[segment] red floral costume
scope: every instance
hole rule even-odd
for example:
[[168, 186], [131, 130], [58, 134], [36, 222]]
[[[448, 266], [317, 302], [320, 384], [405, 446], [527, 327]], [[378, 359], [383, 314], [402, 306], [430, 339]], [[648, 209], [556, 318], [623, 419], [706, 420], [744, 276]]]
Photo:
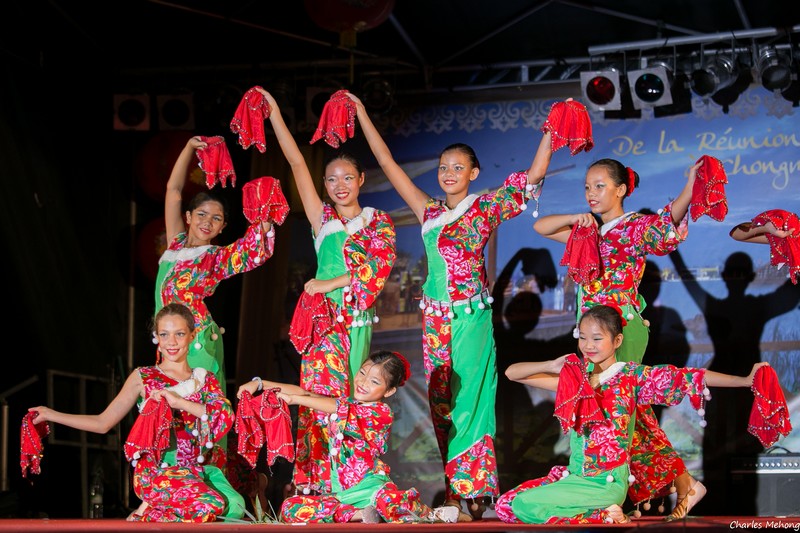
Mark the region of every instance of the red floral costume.
[[[622, 309], [627, 323], [623, 328], [624, 342], [617, 352], [617, 360], [642, 362], [650, 333], [641, 316], [646, 303], [638, 292], [648, 255], [665, 255], [675, 250], [688, 234], [688, 215], [684, 217], [677, 226], [673, 223], [670, 203], [656, 214], [628, 213], [601, 226], [599, 233], [599, 251], [602, 264], [602, 277], [578, 287], [578, 321], [586, 308], [600, 304], [612, 304]], [[629, 487], [629, 496], [634, 504], [668, 494], [671, 483], [686, 470], [683, 460], [677, 455], [649, 405], [642, 405], [637, 411], [636, 426], [631, 453], [631, 471], [636, 480]]]
[[296, 495], [285, 500], [281, 509], [281, 519], [286, 522], [348, 522], [358, 510], [370, 505], [375, 506], [380, 516], [387, 522], [416, 522], [432, 513], [431, 508], [422, 503], [418, 491], [414, 488], [405, 491], [398, 488], [389, 477], [390, 469], [380, 458], [388, 449], [393, 414], [388, 404], [381, 402], [361, 403], [351, 398], [338, 398], [336, 412], [325, 417], [331, 441], [327, 460], [330, 470], [331, 494], [316, 496]]
[[[484, 258], [484, 248], [492, 232], [503, 222], [521, 214], [530, 195], [537, 199], [541, 191], [541, 183], [530, 193], [526, 192], [527, 172], [514, 172], [497, 191], [481, 195], [469, 195], [451, 210], [440, 200], [430, 199], [425, 207], [422, 230], [428, 263], [428, 276], [423, 288], [423, 353], [430, 408], [435, 432], [445, 470], [447, 499], [492, 497], [498, 496], [498, 477], [494, 445], [495, 429], [495, 402], [497, 379], [496, 358], [491, 309]], [[452, 386], [453, 379], [461, 384], [455, 391]]]
[[[221, 392], [218, 381], [212, 373], [195, 368], [191, 379], [196, 380], [191, 392], [184, 397], [188, 400], [205, 404], [206, 412], [202, 419], [183, 411], [174, 411], [171, 444], [158, 459], [147, 453], [134, 462], [133, 486], [136, 496], [149, 505], [141, 515], [133, 515], [137, 520], [157, 522], [210, 522], [220, 516], [240, 518], [244, 515], [244, 501], [228, 482], [220, 469], [225, 454], [218, 444], [233, 426], [233, 413], [230, 403]], [[144, 396], [148, 398], [152, 391], [184, 385], [166, 375], [156, 366], [138, 368], [144, 387]]]
[[188, 363], [193, 368], [204, 368], [214, 373], [225, 394], [224, 354], [221, 332], [211, 315], [204, 300], [213, 294], [222, 280], [251, 270], [263, 264], [272, 255], [274, 248], [274, 233], [264, 235], [259, 222], [250, 226], [243, 237], [226, 246], [211, 245], [186, 248], [186, 233], [178, 233], [160, 259], [155, 292], [156, 312], [169, 302], [183, 303], [194, 313], [197, 334], [195, 342], [189, 347]]
[[[606, 508], [613, 504], [622, 505], [625, 499], [629, 481], [632, 442], [635, 422], [640, 407], [653, 404], [677, 405], [687, 396], [691, 397], [693, 406], [699, 407], [705, 390], [705, 369], [679, 368], [669, 365], [646, 366], [632, 362], [617, 362], [600, 374], [600, 383], [595, 389], [595, 398], [601, 410], [603, 421], [585, 426], [582, 433], [570, 428], [570, 445], [571, 453], [569, 466], [554, 466], [547, 476], [526, 482], [499, 497], [496, 507], [498, 517], [509, 523], [564, 524], [601, 523], [610, 521]], [[566, 382], [565, 375], [562, 371], [558, 387], [578, 387]]]
[[[342, 219], [331, 205], [324, 204], [321, 227], [315, 239], [318, 266], [315, 278], [326, 280], [348, 273], [350, 277], [350, 285], [343, 289], [337, 289], [325, 295], [336, 319], [347, 330], [347, 335], [340, 335], [341, 328], [335, 328], [302, 354], [300, 385], [306, 390], [329, 397], [350, 396], [353, 377], [369, 354], [373, 323], [376, 319], [374, 305], [391, 271], [396, 256], [394, 224], [385, 212], [367, 207], [356, 217], [349, 221]], [[295, 465], [295, 484], [299, 486], [309, 484], [313, 490], [330, 491], [327, 437], [322, 413], [301, 406], [298, 411], [297, 454]]]

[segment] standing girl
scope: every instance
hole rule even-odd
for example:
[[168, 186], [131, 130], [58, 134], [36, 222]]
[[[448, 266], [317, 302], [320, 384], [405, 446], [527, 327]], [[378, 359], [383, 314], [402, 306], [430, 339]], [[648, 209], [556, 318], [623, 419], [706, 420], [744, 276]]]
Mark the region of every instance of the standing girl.
[[[592, 279], [583, 278], [578, 287], [578, 321], [585, 309], [598, 304], [608, 304], [621, 308], [626, 320], [624, 342], [615, 355], [620, 361], [641, 363], [649, 337], [648, 323], [642, 319], [641, 312], [646, 304], [638, 292], [648, 254], [664, 255], [674, 250], [688, 233], [688, 212], [697, 171], [702, 163], [695, 164], [689, 171], [688, 180], [678, 197], [656, 214], [625, 212], [623, 202], [639, 184], [639, 174], [617, 160], [601, 159], [590, 165], [585, 178], [585, 197], [590, 209], [588, 213], [544, 216], [534, 224], [534, 229], [545, 237], [571, 245], [570, 240], [579, 228], [596, 229], [599, 225], [599, 235], [596, 241], [599, 248], [600, 274]], [[685, 500], [688, 505], [677, 505], [672, 517], [682, 508], [687, 513], [706, 492], [701, 483], [690, 499], [689, 492], [698, 482], [692, 478], [661, 428], [651, 407], [643, 404], [635, 417], [637, 434], [632, 452], [631, 470], [635, 480], [630, 487], [630, 495], [634, 505], [676, 489], [679, 503]]]
[[182, 193], [195, 151], [206, 147], [207, 143], [196, 136], [189, 140], [176, 161], [166, 187], [165, 206], [165, 217], [167, 249], [160, 258], [155, 291], [156, 311], [169, 302], [181, 302], [189, 308], [195, 316], [196, 340], [190, 347], [189, 366], [204, 368], [214, 373], [224, 393], [226, 389], [224, 354], [222, 338], [223, 331], [214, 321], [205, 303], [205, 298], [212, 296], [222, 280], [251, 270], [262, 264], [272, 255], [274, 248], [274, 232], [270, 222], [257, 222], [248, 227], [244, 236], [224, 247], [212, 244], [226, 226], [229, 215], [224, 199], [210, 191], [202, 191], [195, 195], [184, 212]]
[[253, 394], [262, 389], [279, 389], [278, 396], [288, 404], [300, 405], [323, 414], [332, 443], [326, 460], [330, 466], [330, 479], [333, 495], [295, 495], [285, 500], [281, 509], [281, 520], [291, 523], [322, 522], [415, 522], [424, 521], [455, 522], [459, 512], [453, 507], [431, 508], [422, 503], [417, 489], [401, 490], [390, 480], [388, 466], [380, 458], [388, 449], [393, 412], [385, 400], [394, 394], [410, 377], [410, 364], [401, 354], [389, 351], [379, 351], [370, 355], [356, 374], [352, 396], [329, 397], [311, 392], [297, 386], [257, 379], [239, 387], [239, 396], [245, 391]]
[[[146, 403], [165, 401], [171, 410], [168, 445], [159, 458], [150, 449], [135, 461], [133, 484], [135, 493], [142, 501], [141, 506], [128, 517], [128, 521], [169, 522], [208, 522], [220, 517], [241, 518], [244, 514], [244, 500], [230, 485], [219, 467], [223, 455], [218, 443], [233, 426], [233, 413], [230, 403], [225, 397], [214, 374], [202, 368], [192, 368], [188, 362], [189, 347], [195, 339], [194, 315], [185, 305], [173, 302], [161, 308], [154, 318], [153, 337], [158, 340], [159, 364], [138, 368], [130, 374], [119, 393], [102, 413], [93, 415], [63, 413], [43, 406], [28, 409], [37, 414], [32, 423], [53, 422], [81, 430], [104, 434], [119, 423], [136, 404], [140, 407], [139, 417], [159, 416], [147, 408]], [[133, 439], [129, 436], [126, 449]]]
[[[302, 319], [304, 306], [324, 296], [323, 309], [333, 314], [336, 322], [324, 335], [313, 336], [306, 348], [302, 350], [300, 386], [307, 391], [327, 396], [347, 396], [351, 394], [354, 376], [369, 354], [373, 322], [377, 321], [375, 303], [391, 271], [396, 255], [394, 226], [387, 213], [377, 209], [359, 206], [358, 196], [366, 175], [356, 159], [345, 153], [339, 153], [327, 162], [323, 179], [326, 192], [334, 205], [324, 202], [318, 193], [305, 160], [283, 119], [276, 101], [270, 93], [258, 87], [270, 106], [269, 119], [282, 150], [290, 165], [312, 232], [317, 258], [316, 276], [305, 283], [305, 295], [300, 299], [293, 321], [293, 326]], [[328, 445], [324, 429], [324, 415], [302, 405], [298, 412], [297, 451], [294, 484], [308, 490], [330, 491]], [[309, 315], [317, 312], [309, 308]]]
[[587, 310], [579, 320], [579, 347], [583, 360], [572, 354], [549, 361], [512, 364], [505, 372], [509, 379], [531, 386], [557, 392], [556, 416], [570, 436], [570, 460], [568, 466], [554, 466], [546, 477], [528, 481], [502, 495], [497, 502], [496, 511], [501, 520], [511, 523], [519, 522], [536, 524], [621, 523], [630, 521], [620, 508], [626, 497], [630, 473], [629, 463], [637, 406], [654, 404], [677, 405], [688, 395], [697, 409], [702, 405], [702, 395], [709, 396], [705, 387], [751, 387], [756, 370], [768, 363], [756, 363], [747, 377], [740, 377], [694, 368], [679, 368], [669, 365], [647, 366], [632, 362], [617, 362], [616, 353], [623, 341], [623, 320], [619, 308], [599, 304]]
[[[423, 287], [423, 350], [429, 401], [434, 428], [445, 471], [446, 504], [461, 508], [462, 499], [473, 500], [468, 508], [474, 518], [480, 518], [485, 508], [483, 499], [498, 496], [497, 466], [494, 447], [495, 427], [495, 403], [497, 376], [491, 305], [484, 259], [484, 249], [493, 231], [499, 224], [520, 214], [531, 197], [538, 199], [543, 179], [552, 155], [550, 131], [544, 134], [530, 168], [526, 171], [512, 173], [497, 191], [481, 195], [469, 194], [469, 186], [479, 175], [480, 165], [473, 149], [466, 144], [452, 144], [441, 152], [437, 178], [446, 198], [439, 201], [420, 190], [393, 158], [358, 97], [348, 95], [357, 105], [357, 117], [374, 156], [389, 180], [420, 221], [428, 263], [428, 276]], [[463, 514], [459, 520], [467, 521], [472, 518]]]

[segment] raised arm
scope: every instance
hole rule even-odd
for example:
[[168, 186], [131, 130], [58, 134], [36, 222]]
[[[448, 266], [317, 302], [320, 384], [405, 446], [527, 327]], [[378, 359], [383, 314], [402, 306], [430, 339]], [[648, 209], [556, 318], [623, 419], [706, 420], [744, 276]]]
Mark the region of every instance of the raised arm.
[[560, 373], [567, 355], [564, 355], [555, 360], [551, 360], [538, 362], [523, 362], [510, 365], [505, 372], [506, 377], [513, 381], [534, 387], [552, 391], [556, 391], [558, 387]]
[[552, 139], [552, 133], [548, 131], [543, 135], [532, 162], [527, 172], [528, 178], [528, 183], [534, 185], [538, 183], [544, 178], [550, 163], [552, 155], [551, 143]]
[[256, 89], [265, 97], [271, 109], [269, 119], [281, 149], [291, 168], [306, 215], [315, 233], [320, 229], [323, 207], [323, 202], [315, 186], [310, 172], [306, 162], [285, 122], [282, 117], [278, 104], [269, 92], [261, 88]]
[[208, 146], [197, 136], [192, 136], [187, 142], [175, 162], [166, 186], [164, 214], [166, 231], [166, 242], [170, 244], [176, 235], [186, 230], [183, 213], [183, 201], [182, 194], [196, 150]]
[[549, 215], [539, 218], [534, 224], [534, 230], [542, 236], [559, 242], [566, 243], [574, 225], [578, 225], [588, 227], [591, 225], [597, 225], [597, 221], [591, 213], [579, 213], [575, 214], [563, 214]]
[[110, 429], [118, 424], [130, 411], [135, 406], [137, 399], [142, 395], [143, 385], [138, 370], [130, 374], [120, 391], [103, 412], [97, 415], [75, 414], [63, 413], [44, 406], [33, 407], [28, 410], [37, 412], [37, 416], [33, 420], [34, 424], [47, 421], [60, 424], [80, 430], [103, 434], [107, 433]]
[[685, 216], [688, 210], [690, 204], [697, 171], [702, 164], [702, 160], [690, 168], [688, 179], [683, 189], [679, 195], [672, 203], [672, 209], [671, 211], [673, 223], [678, 224]]
[[371, 150], [379, 165], [391, 183], [416, 216], [418, 220], [422, 223], [425, 206], [430, 197], [415, 185], [411, 179], [400, 166], [396, 163], [387, 146], [372, 122], [362, 102], [355, 95], [348, 93], [349, 98], [354, 101], [357, 107], [357, 118]]

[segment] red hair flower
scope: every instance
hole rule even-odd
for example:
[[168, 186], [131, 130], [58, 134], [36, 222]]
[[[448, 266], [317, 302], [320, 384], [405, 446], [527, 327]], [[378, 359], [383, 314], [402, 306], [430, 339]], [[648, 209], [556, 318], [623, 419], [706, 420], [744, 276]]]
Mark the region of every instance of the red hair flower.
[[635, 173], [632, 168], [626, 166], [627, 176], [627, 189], [626, 196], [630, 196], [634, 192], [635, 188]]
[[393, 352], [394, 355], [400, 360], [404, 367], [404, 376], [402, 377], [398, 386], [402, 386], [410, 379], [411, 375], [411, 367], [409, 361], [402, 355], [398, 352]]

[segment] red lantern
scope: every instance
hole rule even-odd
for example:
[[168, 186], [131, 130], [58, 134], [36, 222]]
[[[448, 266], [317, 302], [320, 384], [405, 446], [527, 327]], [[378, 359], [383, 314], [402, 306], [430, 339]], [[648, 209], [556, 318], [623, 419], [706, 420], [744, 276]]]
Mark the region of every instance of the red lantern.
[[392, 12], [394, 5], [394, 0], [305, 0], [305, 8], [311, 19], [320, 27], [335, 32], [344, 32], [353, 31], [358, 32], [373, 28], [384, 22]]

